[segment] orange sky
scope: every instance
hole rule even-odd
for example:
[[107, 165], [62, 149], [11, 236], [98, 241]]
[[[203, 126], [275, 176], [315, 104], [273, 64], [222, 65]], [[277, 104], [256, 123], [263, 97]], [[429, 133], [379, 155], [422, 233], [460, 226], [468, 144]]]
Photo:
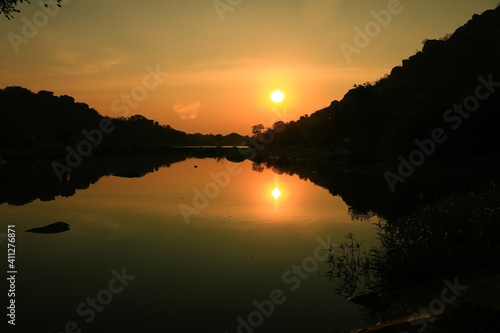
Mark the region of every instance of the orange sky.
[[[58, 95], [70, 95], [94, 108], [103, 115], [114, 116], [140, 114], [188, 133], [250, 133], [252, 125], [262, 123], [269, 127], [275, 118], [269, 95], [276, 88], [286, 93], [286, 100], [278, 107], [286, 113], [286, 120], [294, 119], [329, 105], [333, 99], [340, 99], [355, 84], [376, 80], [420, 49], [424, 38], [440, 38], [466, 23], [474, 14], [497, 6], [498, 0], [441, 0], [372, 0], [205, 0], [133, 1], [129, 0], [85, 1], [65, 0], [63, 7], [56, 11], [44, 12], [38, 2], [20, 5], [21, 12], [12, 19], [0, 18], [0, 87], [19, 85], [34, 91], [49, 90]], [[355, 27], [364, 32], [367, 27], [371, 30], [365, 45], [355, 43]], [[167, 73], [158, 84], [150, 77], [147, 68]], [[340, 46], [349, 44], [358, 49], [347, 58]], [[381, 17], [377, 24], [372, 11], [378, 13], [383, 10], [391, 15]]]

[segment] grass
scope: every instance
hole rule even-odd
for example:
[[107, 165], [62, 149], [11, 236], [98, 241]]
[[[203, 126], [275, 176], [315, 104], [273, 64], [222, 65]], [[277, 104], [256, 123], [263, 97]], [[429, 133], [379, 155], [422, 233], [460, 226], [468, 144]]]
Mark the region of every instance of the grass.
[[331, 247], [327, 259], [331, 269], [326, 275], [338, 283], [337, 292], [346, 296], [373, 291], [382, 292], [393, 290], [425, 281], [449, 276], [473, 269], [495, 269], [500, 262], [500, 193], [494, 184], [481, 190], [454, 194], [438, 199], [432, 204], [419, 207], [409, 216], [383, 224], [380, 222], [376, 224], [380, 245], [366, 252], [352, 234], [346, 235], [346, 241], [336, 248]]
[[375, 289], [379, 282], [376, 275], [373, 274], [374, 262], [372, 256], [376, 255], [373, 249], [370, 253], [361, 250], [361, 243], [356, 240], [353, 234], [345, 235], [346, 241], [335, 247], [333, 245], [329, 248], [327, 262], [331, 269], [324, 274], [331, 280], [340, 283], [335, 287], [337, 294], [350, 297], [359, 292]]

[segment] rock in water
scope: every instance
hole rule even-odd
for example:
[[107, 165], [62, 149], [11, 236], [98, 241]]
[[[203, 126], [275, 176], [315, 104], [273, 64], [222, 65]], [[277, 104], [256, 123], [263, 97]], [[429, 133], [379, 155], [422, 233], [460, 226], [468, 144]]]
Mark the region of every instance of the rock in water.
[[59, 233], [64, 232], [70, 230], [69, 226], [70, 225], [64, 222], [57, 222], [43, 227], [26, 230], [26, 232], [39, 233], [49, 234], [50, 233]]

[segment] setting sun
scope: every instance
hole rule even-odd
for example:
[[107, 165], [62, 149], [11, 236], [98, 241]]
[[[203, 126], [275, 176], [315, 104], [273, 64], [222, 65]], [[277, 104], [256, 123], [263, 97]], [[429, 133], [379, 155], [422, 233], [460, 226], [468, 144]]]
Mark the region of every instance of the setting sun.
[[284, 93], [278, 90], [275, 91], [271, 93], [271, 98], [273, 102], [278, 103], [282, 102], [283, 101], [285, 97]]
[[281, 191], [277, 188], [279, 187], [275, 187], [275, 188], [272, 193], [273, 197], [276, 199], [278, 199], [280, 197], [281, 193]]

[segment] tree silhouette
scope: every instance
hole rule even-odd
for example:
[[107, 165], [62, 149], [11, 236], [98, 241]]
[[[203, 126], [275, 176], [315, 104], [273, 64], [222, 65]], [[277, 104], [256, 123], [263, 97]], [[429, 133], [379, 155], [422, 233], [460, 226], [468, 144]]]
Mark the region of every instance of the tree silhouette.
[[257, 137], [263, 132], [265, 128], [263, 124], [260, 124], [252, 126], [252, 132], [255, 137]]
[[[13, 86], [0, 89], [0, 156], [7, 157], [24, 155], [51, 156], [66, 155], [66, 146], [76, 147], [81, 141], [89, 139], [89, 131], [93, 134], [104, 117], [84, 103], [75, 102], [74, 98], [67, 96], [55, 96], [53, 92], [47, 91], [42, 91], [35, 93], [25, 88]], [[174, 129], [168, 125], [162, 125], [158, 122], [138, 114], [127, 118], [123, 117], [111, 119], [113, 130], [97, 141], [103, 141], [92, 151], [96, 154], [115, 154], [131, 152], [161, 151], [174, 146], [236, 146], [249, 139], [234, 132], [225, 136], [218, 134], [189, 134]]]
[[[19, 3], [25, 3], [25, 2], [29, 4], [32, 3], [28, 0], [0, 0], [0, 13], [4, 14], [4, 16], [8, 19], [14, 18], [13, 13], [18, 13], [21, 11], [16, 8]], [[50, 1], [56, 1], [58, 7], [61, 7], [60, 2], [63, 0], [47, 0]], [[48, 7], [47, 3], [44, 7]]]
[[280, 131], [285, 125], [285, 123], [284, 122], [280, 120], [280, 121], [275, 122], [272, 126], [272, 130], [275, 131]]

